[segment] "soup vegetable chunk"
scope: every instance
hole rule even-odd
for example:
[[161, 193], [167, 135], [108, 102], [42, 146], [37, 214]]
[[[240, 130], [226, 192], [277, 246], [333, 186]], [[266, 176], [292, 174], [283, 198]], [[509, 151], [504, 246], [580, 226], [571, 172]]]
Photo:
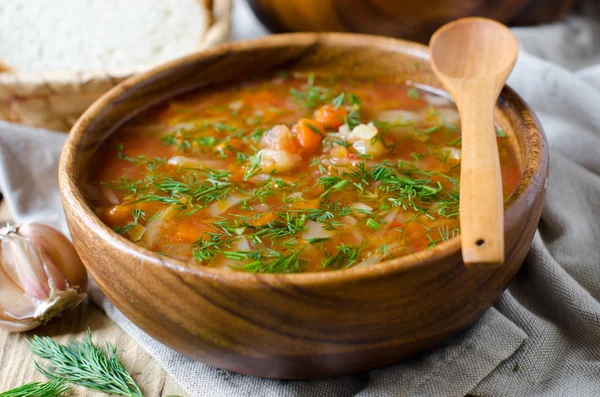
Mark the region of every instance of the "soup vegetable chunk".
[[[369, 80], [299, 73], [280, 73], [270, 78], [186, 94], [154, 107], [121, 126], [95, 153], [94, 166], [86, 186], [88, 198], [98, 216], [117, 233], [149, 250], [187, 262], [191, 266], [205, 266], [264, 273], [289, 273], [322, 271], [364, 266], [424, 250], [459, 235], [459, 187], [461, 147], [459, 114], [451, 101], [428, 90], [400, 81]], [[513, 191], [520, 177], [519, 164], [504, 132], [497, 130], [505, 197]]]

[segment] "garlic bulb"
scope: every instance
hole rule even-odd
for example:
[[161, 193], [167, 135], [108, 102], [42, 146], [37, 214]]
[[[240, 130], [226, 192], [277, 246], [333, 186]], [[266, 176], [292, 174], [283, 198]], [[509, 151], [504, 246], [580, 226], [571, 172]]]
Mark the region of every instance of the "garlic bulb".
[[51, 227], [36, 222], [17, 227], [9, 225], [0, 229], [0, 327], [13, 332], [21, 332], [35, 328], [66, 309], [77, 305], [84, 299], [87, 286], [87, 274], [72, 244], [62, 233]]

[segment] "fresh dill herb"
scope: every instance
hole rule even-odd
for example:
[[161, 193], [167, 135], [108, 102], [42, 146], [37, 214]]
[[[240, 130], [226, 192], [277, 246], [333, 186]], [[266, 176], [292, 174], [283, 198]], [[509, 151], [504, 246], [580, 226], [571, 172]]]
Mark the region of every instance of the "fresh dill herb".
[[452, 238], [454, 238], [460, 234], [460, 229], [454, 227], [451, 231], [448, 226], [442, 224], [441, 227], [438, 227], [438, 234], [439, 234], [442, 241], [447, 241]]
[[449, 142], [448, 143], [447, 145], [450, 146], [460, 146], [462, 142], [461, 136]]
[[326, 254], [321, 264], [321, 268], [333, 268], [338, 269], [343, 268], [347, 268], [351, 266], [358, 260], [361, 247], [357, 247], [352, 245], [346, 245], [343, 243], [335, 248], [339, 251], [335, 256], [331, 256]]
[[248, 156], [241, 152], [237, 152], [236, 155], [236, 162], [238, 163], [242, 163], [247, 161]]
[[438, 213], [442, 216], [450, 218], [455, 217], [459, 215], [459, 195], [457, 191], [448, 194], [446, 198], [438, 203]]
[[262, 156], [263, 155], [259, 154], [251, 157], [249, 166], [246, 167], [244, 177], [244, 181], [246, 181], [252, 177], [260, 173], [262, 170], [260, 166], [261, 158]]
[[145, 220], [145, 213], [139, 209], [135, 208], [137, 209], [132, 210], [133, 223], [124, 226], [112, 228], [117, 233], [122, 235], [128, 232], [135, 226], [139, 224], [139, 222], [138, 222], [140, 218]]
[[243, 270], [254, 273], [273, 273], [277, 274], [286, 273], [295, 273], [303, 271], [306, 268], [307, 262], [301, 259], [300, 255], [304, 247], [287, 253], [282, 253], [272, 250], [262, 250], [251, 252], [238, 251], [236, 252], [223, 252], [226, 258], [238, 261], [248, 261], [239, 267]]
[[309, 74], [308, 79], [307, 86], [304, 92], [294, 89], [290, 89], [290, 93], [297, 101], [301, 103], [304, 108], [313, 108], [324, 102], [328, 100], [330, 96], [330, 90], [328, 89], [314, 84], [315, 77], [314, 74]]
[[286, 212], [276, 213], [279, 219], [271, 221], [265, 225], [257, 226], [249, 226], [254, 230], [247, 235], [254, 241], [258, 243], [262, 242], [262, 238], [277, 239], [296, 235], [305, 231], [307, 216], [303, 214], [298, 214], [291, 211], [284, 211]]
[[356, 108], [360, 109], [361, 105], [361, 101], [360, 100], [355, 94], [351, 93], [349, 96], [349, 100], [350, 104], [351, 105]]
[[310, 244], [317, 244], [322, 243], [328, 241], [332, 240], [331, 239], [330, 237], [324, 237], [322, 238], [313, 238], [307, 239], [307, 242]]
[[67, 393], [71, 390], [71, 387], [62, 380], [55, 379], [45, 383], [37, 382], [29, 383], [2, 393], [0, 393], [0, 397], [57, 397]]
[[512, 372], [515, 373], [519, 371], [520, 370], [520, 366], [518, 362], [515, 362], [514, 366], [513, 367]]
[[366, 225], [369, 227], [375, 230], [376, 230], [380, 229], [381, 225], [378, 222], [371, 218], [369, 218], [368, 220], [367, 218]]
[[359, 114], [356, 110], [351, 110], [344, 118], [344, 122], [350, 130], [357, 126], [361, 123], [360, 115]]
[[65, 345], [60, 345], [48, 337], [40, 337], [36, 336], [28, 340], [32, 353], [40, 358], [47, 360], [46, 364], [35, 361], [36, 369], [51, 380], [57, 380], [110, 394], [122, 395], [132, 397], [142, 397], [143, 395], [139, 387], [124, 367], [116, 354], [117, 347], [108, 342], [105, 350], [94, 345], [91, 338], [91, 332], [88, 328], [86, 337], [83, 341], [71, 340]]
[[119, 159], [131, 162], [137, 166], [145, 164], [147, 169], [150, 171], [153, 171], [160, 166], [167, 163], [167, 158], [158, 158], [150, 159], [144, 155], [133, 157], [126, 156], [123, 152], [124, 147], [121, 143], [118, 147], [117, 155]]
[[410, 87], [407, 91], [407, 96], [412, 99], [419, 99], [420, 95], [419, 96], [419, 91], [414, 87]]
[[388, 122], [384, 121], [372, 120], [369, 122], [374, 125], [379, 129], [385, 132], [391, 129], [402, 127], [408, 127], [413, 126], [414, 123], [411, 121], [405, 121], [407, 122], [402, 121]]
[[[140, 193], [136, 200], [141, 202], [148, 201], [154, 201], [166, 204], [176, 204], [181, 209], [186, 209], [188, 205], [193, 207], [199, 203], [206, 205], [212, 202], [225, 198], [231, 190], [233, 183], [228, 181], [231, 172], [206, 168], [185, 169], [194, 172], [190, 175], [184, 176], [179, 179], [166, 176], [148, 175], [145, 181], [145, 186], [138, 185], [137, 189]], [[197, 178], [196, 173], [203, 174], [204, 181]]]
[[418, 154], [413, 152], [414, 153], [410, 153], [410, 155], [416, 162], [420, 162], [421, 159], [427, 155], [426, 153], [422, 153]]
[[430, 234], [427, 234], [428, 240], [429, 238], [429, 243], [427, 247], [428, 248], [432, 248], [436, 246], [438, 242], [442, 241], [441, 240], [437, 240], [433, 238], [432, 238]]
[[222, 123], [213, 123], [212, 126], [216, 131], [221, 132], [233, 132], [238, 130], [238, 128], [233, 126], [230, 126], [226, 124]]
[[215, 258], [222, 249], [231, 248], [232, 243], [240, 238], [236, 235], [212, 233], [207, 233], [208, 237], [208, 240], [201, 239], [196, 242], [193, 247], [192, 252], [195, 260], [200, 263], [210, 261]]
[[453, 123], [449, 122], [444, 122], [444, 127], [450, 130], [451, 131], [455, 131], [459, 128]]
[[427, 134], [431, 134], [431, 133], [439, 130], [440, 128], [440, 126], [438, 125], [434, 126], [433, 126], [427, 129], [423, 130], [423, 133], [429, 135]]
[[151, 217], [147, 220], [147, 222], [148, 224], [159, 218], [162, 214], [162, 211], [158, 211]]
[[259, 114], [256, 114], [251, 117], [248, 118], [244, 121], [250, 126], [255, 126], [259, 124], [263, 121], [263, 116]]
[[385, 257], [392, 257], [389, 247], [387, 244], [382, 244], [379, 249], [380, 254], [384, 256]]
[[260, 141], [266, 130], [266, 128], [262, 127], [256, 127], [248, 136], [249, 138], [255, 141]]
[[342, 93], [336, 97], [332, 100], [332, 103], [334, 107], [336, 110], [340, 108], [342, 105], [344, 101], [345, 95], [345, 93]]

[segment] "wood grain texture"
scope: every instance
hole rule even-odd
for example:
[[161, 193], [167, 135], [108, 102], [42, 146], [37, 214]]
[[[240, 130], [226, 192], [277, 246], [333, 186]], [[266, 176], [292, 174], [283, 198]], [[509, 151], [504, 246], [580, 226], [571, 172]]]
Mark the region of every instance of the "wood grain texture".
[[[0, 392], [34, 381], [45, 381], [44, 377], [36, 371], [33, 365], [33, 359], [25, 339], [35, 334], [51, 336], [62, 343], [72, 338], [83, 338], [87, 327], [92, 328], [94, 341], [103, 345], [108, 341], [117, 344], [119, 349], [118, 353], [126, 368], [131, 372], [143, 391], [146, 397], [163, 397], [171, 395], [187, 396], [182, 390], [148, 354], [119, 327], [100, 310], [91, 303], [86, 302], [73, 310], [66, 312], [63, 316], [36, 330], [21, 334], [11, 334], [0, 330]], [[94, 397], [107, 396], [102, 393], [90, 391], [82, 388], [76, 388], [72, 394], [73, 397]], [[9, 221], [11, 217], [5, 202], [0, 202], [0, 220]]]
[[102, 140], [124, 121], [151, 104], [185, 91], [227, 81], [231, 82], [283, 68], [361, 76], [406, 78], [419, 83], [440, 87], [428, 63], [428, 47], [395, 39], [358, 35], [329, 33], [282, 35], [224, 45], [175, 61], [126, 81], [106, 94], [85, 113], [71, 132], [62, 154], [59, 170], [59, 181], [68, 222], [75, 245], [86, 267], [113, 303], [132, 321], [156, 339], [182, 353], [216, 367], [252, 375], [281, 378], [310, 378], [334, 376], [386, 366], [436, 346], [472, 323], [497, 300], [520, 266], [529, 248], [541, 213], [548, 166], [548, 153], [544, 134], [532, 113], [512, 90], [505, 87], [496, 107], [496, 120], [518, 149], [524, 177], [506, 203], [505, 218], [506, 265], [499, 268], [466, 268], [461, 258], [459, 237], [422, 252], [367, 267], [331, 272], [288, 275], [254, 274], [201, 267], [191, 269], [181, 262], [151, 253], [116, 234], [98, 219], [88, 205], [82, 193], [91, 157]]
[[480, 264], [498, 266], [504, 264], [504, 222], [502, 180], [494, 120], [494, 108], [500, 93], [516, 61], [518, 52], [518, 41], [507, 27], [490, 19], [478, 18], [464, 18], [445, 25], [433, 34], [430, 44], [430, 53], [434, 72], [456, 103], [461, 116], [461, 143], [460, 220], [463, 262], [468, 265]]
[[488, 17], [510, 25], [532, 25], [557, 21], [566, 16], [574, 0], [422, 0], [416, 1], [378, 0], [247, 0], [255, 13], [268, 28], [277, 33], [309, 31], [319, 32], [332, 31], [342, 31], [390, 36], [426, 43], [433, 32], [446, 23], [459, 18], [470, 16]]

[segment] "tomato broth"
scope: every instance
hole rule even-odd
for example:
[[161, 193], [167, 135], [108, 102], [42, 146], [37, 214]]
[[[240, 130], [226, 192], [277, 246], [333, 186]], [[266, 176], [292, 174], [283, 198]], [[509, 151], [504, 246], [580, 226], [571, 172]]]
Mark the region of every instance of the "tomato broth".
[[[89, 200], [100, 219], [124, 237], [152, 251], [187, 262], [191, 266], [204, 266], [263, 273], [290, 273], [334, 270], [367, 265], [428, 249], [459, 234], [459, 185], [461, 150], [460, 117], [453, 102], [429, 89], [404, 82], [321, 76], [305, 73], [280, 73], [269, 78], [185, 94], [154, 107], [127, 122], [104, 142], [93, 158], [93, 169], [86, 187]], [[522, 175], [517, 157], [504, 132], [497, 128], [504, 196], [510, 195]]]

